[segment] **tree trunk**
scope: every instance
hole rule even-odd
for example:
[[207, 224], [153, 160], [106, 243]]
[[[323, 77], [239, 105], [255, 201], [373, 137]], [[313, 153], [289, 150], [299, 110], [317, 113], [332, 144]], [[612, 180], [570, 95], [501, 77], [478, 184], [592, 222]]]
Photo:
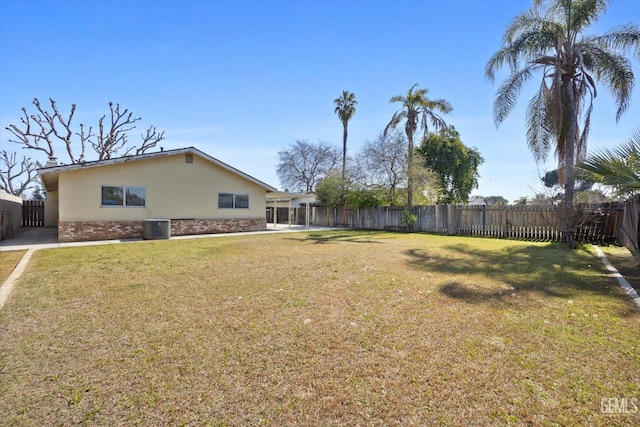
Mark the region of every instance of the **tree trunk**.
[[346, 176], [346, 156], [347, 144], [348, 130], [348, 126], [347, 122], [343, 122], [343, 148], [342, 169], [342, 178], [344, 182], [344, 180]]
[[408, 142], [408, 154], [407, 159], [408, 163], [407, 172], [407, 207], [412, 209], [413, 205], [413, 153], [414, 149], [413, 138], [413, 133], [407, 132]]
[[567, 113], [566, 114], [568, 121], [566, 128], [567, 135], [566, 140], [564, 162], [564, 189], [565, 191], [564, 200], [566, 212], [566, 216], [563, 221], [564, 228], [563, 233], [564, 233], [568, 244], [571, 249], [578, 247], [573, 234], [574, 224], [574, 200], [575, 178], [574, 170], [576, 141], [577, 135], [577, 112], [573, 87], [573, 83], [570, 79], [564, 86], [564, 95], [566, 102]]

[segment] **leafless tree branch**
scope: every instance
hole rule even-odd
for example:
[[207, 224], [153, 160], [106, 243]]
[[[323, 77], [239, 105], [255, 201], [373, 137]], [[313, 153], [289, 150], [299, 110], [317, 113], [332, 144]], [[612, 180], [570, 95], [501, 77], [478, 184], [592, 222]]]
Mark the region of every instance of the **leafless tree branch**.
[[153, 125], [146, 130], [146, 134], [141, 134], [142, 143], [140, 147], [133, 146], [127, 149], [125, 156], [129, 155], [135, 148], [135, 155], [143, 154], [152, 148], [156, 146], [158, 142], [162, 141], [164, 138], [164, 131], [160, 132], [159, 133]]
[[[60, 112], [54, 100], [50, 98], [51, 112], [47, 111], [36, 97], [33, 102], [38, 113], [29, 115], [26, 108], [22, 109], [24, 115], [21, 119], [21, 125], [10, 124], [6, 129], [15, 137], [10, 142], [19, 143], [23, 148], [43, 151], [50, 159], [56, 157], [55, 150], [56, 143], [62, 143], [71, 163], [80, 163], [85, 161], [85, 148], [90, 145], [97, 154], [99, 160], [109, 159], [118, 155], [122, 150], [126, 150], [125, 155], [133, 153], [137, 155], [142, 154], [154, 147], [164, 138], [164, 132], [158, 132], [156, 128], [152, 126], [141, 136], [142, 142], [139, 147], [133, 146], [129, 147], [128, 132], [136, 128], [135, 124], [142, 118], [134, 116], [128, 109], [121, 110], [119, 103], [109, 102], [110, 115], [108, 123], [106, 114], [99, 119], [97, 129], [80, 124], [80, 131], [73, 134], [72, 125], [76, 105], [72, 104], [69, 115], [65, 117]], [[74, 134], [79, 138], [79, 147], [72, 146]], [[73, 149], [80, 150], [77, 157]]]
[[22, 161], [18, 161], [16, 153], [10, 153], [5, 150], [0, 150], [0, 189], [17, 196], [23, 195], [26, 190], [30, 189], [33, 185], [38, 183], [37, 168], [36, 164], [23, 155]]
[[[48, 158], [55, 158], [54, 143], [55, 139], [62, 141], [66, 148], [72, 164], [77, 162], [71, 146], [72, 138], [71, 122], [76, 108], [75, 104], [71, 105], [71, 110], [67, 119], [64, 119], [58, 109], [54, 100], [50, 99], [51, 106], [53, 113], [46, 111], [42, 106], [37, 97], [32, 101], [39, 113], [30, 115], [27, 112], [26, 108], [22, 108], [24, 117], [21, 118], [23, 129], [14, 124], [10, 124], [6, 129], [10, 131], [17, 139], [10, 139], [9, 141], [23, 145], [23, 148], [42, 151], [47, 154]], [[84, 158], [84, 146], [81, 150], [80, 160]]]
[[341, 153], [334, 147], [322, 142], [315, 144], [310, 143], [306, 140], [302, 141], [298, 140], [286, 149], [278, 152], [279, 160], [277, 169], [277, 173], [281, 183], [285, 188], [289, 188], [293, 191], [299, 190], [306, 191], [312, 191], [321, 178], [327, 175], [329, 171], [333, 169], [339, 160]]

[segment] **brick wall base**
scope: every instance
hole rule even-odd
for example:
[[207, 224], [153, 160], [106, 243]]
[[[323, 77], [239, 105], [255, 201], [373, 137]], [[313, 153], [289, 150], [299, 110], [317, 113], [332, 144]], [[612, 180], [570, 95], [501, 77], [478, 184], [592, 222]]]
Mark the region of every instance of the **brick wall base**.
[[[81, 222], [58, 222], [58, 242], [109, 240], [143, 238], [143, 221], [83, 221]], [[226, 233], [266, 230], [266, 218], [258, 219], [183, 219], [171, 220], [171, 236]]]
[[212, 219], [206, 220], [202, 219], [186, 220], [171, 220], [171, 236], [209, 234], [255, 231], [264, 231], [267, 227], [266, 218], [258, 219], [226, 219], [218, 220]]

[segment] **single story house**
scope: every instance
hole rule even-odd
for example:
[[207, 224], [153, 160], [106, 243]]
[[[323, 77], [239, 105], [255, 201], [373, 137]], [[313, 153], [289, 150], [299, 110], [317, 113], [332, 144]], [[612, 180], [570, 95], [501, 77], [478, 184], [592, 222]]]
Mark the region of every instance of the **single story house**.
[[59, 242], [116, 239], [143, 237], [144, 227], [151, 221], [162, 221], [169, 226], [170, 235], [185, 235], [266, 230], [266, 193], [276, 189], [194, 148], [190, 147], [124, 157], [66, 165], [59, 165], [51, 161], [38, 171], [47, 193], [45, 205], [45, 226], [57, 226]]

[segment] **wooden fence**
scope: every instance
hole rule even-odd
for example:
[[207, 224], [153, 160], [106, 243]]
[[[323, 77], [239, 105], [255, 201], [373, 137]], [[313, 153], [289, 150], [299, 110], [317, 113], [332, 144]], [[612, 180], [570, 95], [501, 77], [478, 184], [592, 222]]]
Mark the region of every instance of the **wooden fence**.
[[22, 227], [44, 227], [44, 201], [24, 200], [22, 208]]
[[624, 212], [617, 235], [617, 242], [629, 249], [636, 259], [640, 262], [640, 195], [636, 195], [627, 200], [624, 205]]
[[[417, 222], [414, 227], [414, 231], [455, 235], [549, 241], [564, 241], [561, 220], [567, 216], [559, 207], [541, 206], [486, 206], [464, 205], [430, 205], [414, 207], [408, 211], [417, 216]], [[401, 207], [385, 207], [356, 209], [313, 207], [313, 224], [321, 226], [337, 227], [341, 226], [369, 230], [405, 230], [406, 226], [401, 221], [401, 215], [405, 209]], [[606, 243], [615, 241], [624, 211], [623, 204], [614, 203], [588, 207], [580, 212], [579, 226], [575, 232], [576, 239], [583, 242]], [[305, 216], [305, 206], [292, 211], [293, 223], [304, 224]], [[288, 220], [288, 216], [285, 212], [279, 219]]]

